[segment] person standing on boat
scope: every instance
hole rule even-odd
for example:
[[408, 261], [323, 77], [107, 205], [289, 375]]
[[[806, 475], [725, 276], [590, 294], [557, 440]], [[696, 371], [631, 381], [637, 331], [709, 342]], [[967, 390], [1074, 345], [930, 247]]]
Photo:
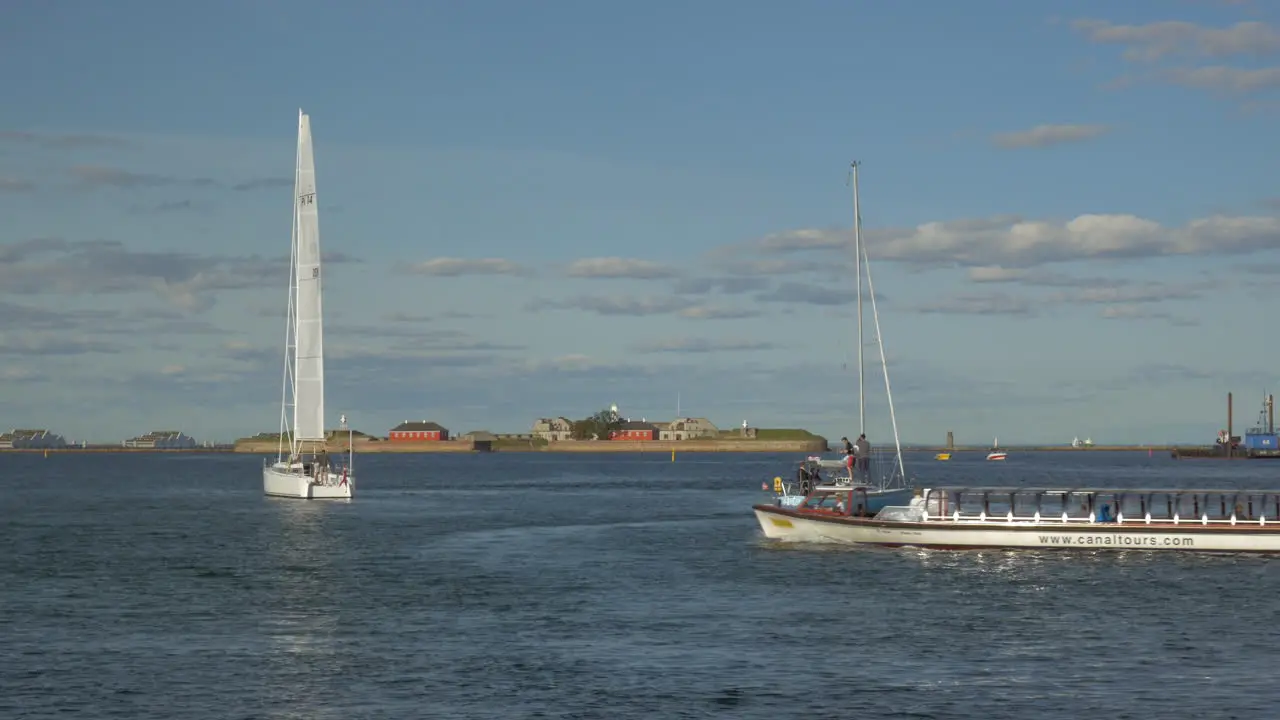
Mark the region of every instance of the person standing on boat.
[[842, 437], [841, 440], [844, 446], [843, 453], [846, 456], [854, 454], [854, 448], [852, 444], [847, 437]]
[[854, 446], [857, 464], [865, 477], [869, 478], [870, 445], [866, 438], [865, 433], [859, 435], [859, 438]]

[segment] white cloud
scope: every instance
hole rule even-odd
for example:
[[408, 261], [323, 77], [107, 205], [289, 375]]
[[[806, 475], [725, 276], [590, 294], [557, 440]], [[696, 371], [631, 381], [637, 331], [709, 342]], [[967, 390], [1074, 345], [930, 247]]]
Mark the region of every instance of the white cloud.
[[123, 139], [111, 136], [91, 134], [50, 133], [10, 130], [0, 130], [0, 141], [37, 145], [49, 148], [77, 148], [122, 146], [128, 144]]
[[1173, 325], [1187, 327], [1198, 325], [1197, 321], [1170, 313], [1153, 309], [1135, 304], [1106, 306], [1099, 315], [1106, 320], [1161, 320], [1166, 321]]
[[588, 258], [575, 261], [567, 267], [566, 274], [571, 277], [582, 278], [601, 278], [658, 279], [675, 277], [679, 274], [676, 269], [651, 261], [638, 259], [615, 257], [602, 257], [600, 258]]
[[1177, 69], [1169, 71], [1166, 75], [1171, 82], [1199, 89], [1240, 94], [1246, 94], [1280, 87], [1280, 67], [1272, 67], [1256, 69], [1247, 69], [1224, 66], [1211, 66], [1189, 69]]
[[1027, 130], [996, 134], [992, 140], [996, 146], [1008, 149], [1039, 147], [1045, 147], [1067, 143], [1078, 142], [1098, 137], [1110, 131], [1107, 126], [1096, 124], [1042, 124]]
[[682, 317], [690, 319], [739, 319], [757, 317], [761, 315], [761, 311], [746, 307], [720, 307], [701, 305], [684, 308], [678, 314]]
[[508, 260], [496, 258], [473, 259], [440, 257], [409, 265], [406, 270], [412, 274], [433, 276], [454, 277], [468, 275], [521, 275], [527, 272], [521, 265]]
[[536, 312], [545, 309], [576, 309], [608, 316], [645, 316], [675, 313], [691, 306], [688, 300], [674, 296], [607, 296], [586, 295], [562, 300], [536, 300], [526, 304], [526, 310]]
[[969, 268], [968, 273], [969, 280], [976, 283], [999, 283], [1020, 281], [1028, 277], [1028, 270], [1019, 268], [1007, 268], [998, 266], [981, 266]]
[[29, 181], [25, 181], [12, 178], [0, 177], [0, 192], [8, 192], [12, 193], [25, 192], [29, 192], [35, 189], [35, 185]]
[[1119, 88], [1141, 80], [1166, 82], [1216, 93], [1242, 95], [1280, 88], [1280, 67], [1233, 67], [1220, 64], [1200, 67], [1169, 66], [1167, 61], [1179, 59], [1215, 59], [1236, 56], [1262, 57], [1280, 52], [1280, 31], [1263, 22], [1241, 22], [1225, 28], [1210, 27], [1182, 21], [1165, 21], [1139, 25], [1118, 25], [1102, 20], [1077, 20], [1071, 25], [1094, 44], [1113, 44], [1125, 47], [1124, 56], [1129, 61], [1153, 66], [1165, 63], [1165, 69], [1119, 78], [1111, 83], [1111, 87]]
[[213, 292], [225, 290], [258, 290], [266, 283], [275, 283], [287, 270], [287, 259], [266, 259], [259, 257], [201, 256], [183, 252], [131, 250], [122, 243], [111, 241], [72, 242], [56, 238], [40, 238], [0, 245], [0, 293], [32, 295], [55, 294], [79, 295], [127, 294], [146, 291], [153, 292], [171, 304], [188, 311], [206, 310], [213, 304]]
[[[1264, 216], [1233, 216], [1219, 215], [1193, 220], [1179, 227], [1166, 227], [1153, 220], [1125, 214], [1085, 214], [1068, 221], [1034, 220], [1011, 216], [929, 222], [910, 229], [882, 229], [867, 232], [868, 251], [872, 259], [929, 265], [998, 266], [1005, 268], [1025, 268], [1043, 264], [1100, 258], [1131, 259], [1164, 256], [1213, 254], [1218, 256], [1248, 254], [1280, 247], [1280, 218]], [[752, 244], [750, 248], [767, 254], [813, 250], [848, 249], [850, 242], [847, 231], [800, 230], [769, 236]]]
[[48, 379], [39, 373], [23, 367], [10, 366], [0, 369], [0, 380], [30, 382], [40, 381]]
[[100, 340], [76, 337], [66, 337], [59, 334], [0, 333], [0, 355], [27, 356], [71, 356], [97, 353], [102, 354], [112, 354], [119, 353], [121, 348], [115, 344]]
[[970, 293], [916, 306], [915, 310], [920, 313], [931, 314], [998, 315], [1029, 316], [1034, 312], [1034, 304], [1026, 298], [1000, 293]]
[[1073, 28], [1082, 33], [1093, 43], [1124, 45], [1126, 59], [1144, 62], [1152, 62], [1173, 56], [1221, 57], [1236, 55], [1263, 55], [1280, 51], [1280, 33], [1263, 22], [1241, 22], [1227, 28], [1213, 28], [1182, 21], [1162, 21], [1139, 25], [1117, 25], [1104, 20], [1082, 19], [1072, 22]]
[[635, 350], [642, 353], [706, 353], [726, 351], [737, 352], [764, 350], [772, 349], [776, 347], [774, 343], [756, 340], [712, 339], [701, 337], [680, 337], [643, 343], [636, 345]]
[[1158, 282], [1134, 283], [1117, 282], [1111, 286], [1079, 288], [1060, 292], [1049, 297], [1048, 301], [1090, 304], [1105, 303], [1121, 303], [1129, 305], [1164, 302], [1170, 300], [1186, 300], [1199, 298], [1204, 292], [1219, 285], [1209, 281], [1190, 283], [1162, 283]]

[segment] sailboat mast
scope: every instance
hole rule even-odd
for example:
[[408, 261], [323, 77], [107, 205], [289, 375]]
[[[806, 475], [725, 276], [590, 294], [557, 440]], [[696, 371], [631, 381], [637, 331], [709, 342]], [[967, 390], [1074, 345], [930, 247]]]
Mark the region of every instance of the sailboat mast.
[[302, 277], [299, 272], [298, 264], [302, 234], [299, 197], [303, 183], [303, 124], [305, 113], [299, 108], [298, 119], [297, 143], [295, 171], [294, 218], [293, 248], [292, 253], [294, 262], [292, 272], [293, 277], [292, 290], [293, 343], [291, 361], [294, 388], [293, 401], [293, 454], [300, 453], [300, 443], [298, 439], [299, 425], [298, 391], [299, 375], [298, 359], [301, 337], [301, 330], [298, 313], [302, 303], [301, 288]]
[[865, 413], [864, 354], [862, 271], [862, 247], [858, 177], [859, 161], [851, 162], [854, 212], [855, 263], [857, 301], [857, 353], [859, 400], [859, 434], [865, 434]]
[[[300, 173], [301, 154], [299, 146], [295, 153], [295, 180], [292, 202], [290, 267], [288, 288], [285, 342], [285, 360], [283, 372], [280, 433], [278, 441], [278, 462], [282, 459], [284, 445], [288, 434], [290, 456], [294, 455], [295, 447], [292, 436], [292, 427], [289, 422], [289, 410], [291, 406], [290, 397], [291, 386], [295, 381], [295, 357], [297, 342], [296, 304], [297, 300], [297, 278], [296, 265], [298, 249], [298, 210], [297, 201]], [[298, 135], [299, 145], [302, 113], [299, 108]]]

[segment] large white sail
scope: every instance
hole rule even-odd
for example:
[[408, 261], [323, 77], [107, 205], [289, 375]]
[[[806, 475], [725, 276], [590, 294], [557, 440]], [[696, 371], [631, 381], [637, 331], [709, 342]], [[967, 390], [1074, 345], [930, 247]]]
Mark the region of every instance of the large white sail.
[[295, 205], [294, 270], [296, 279], [295, 302], [296, 321], [295, 325], [294, 414], [293, 433], [295, 441], [324, 440], [324, 378], [321, 285], [321, 259], [316, 198], [315, 171], [309, 115], [299, 112]]

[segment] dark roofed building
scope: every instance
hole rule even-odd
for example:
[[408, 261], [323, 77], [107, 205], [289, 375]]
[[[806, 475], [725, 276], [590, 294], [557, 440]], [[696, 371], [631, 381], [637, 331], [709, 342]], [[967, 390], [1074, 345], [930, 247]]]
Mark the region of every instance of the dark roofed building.
[[449, 431], [438, 423], [422, 420], [424, 421], [405, 421], [391, 430], [389, 436], [389, 441], [408, 441], [412, 442], [425, 441], [443, 441], [449, 439]]

